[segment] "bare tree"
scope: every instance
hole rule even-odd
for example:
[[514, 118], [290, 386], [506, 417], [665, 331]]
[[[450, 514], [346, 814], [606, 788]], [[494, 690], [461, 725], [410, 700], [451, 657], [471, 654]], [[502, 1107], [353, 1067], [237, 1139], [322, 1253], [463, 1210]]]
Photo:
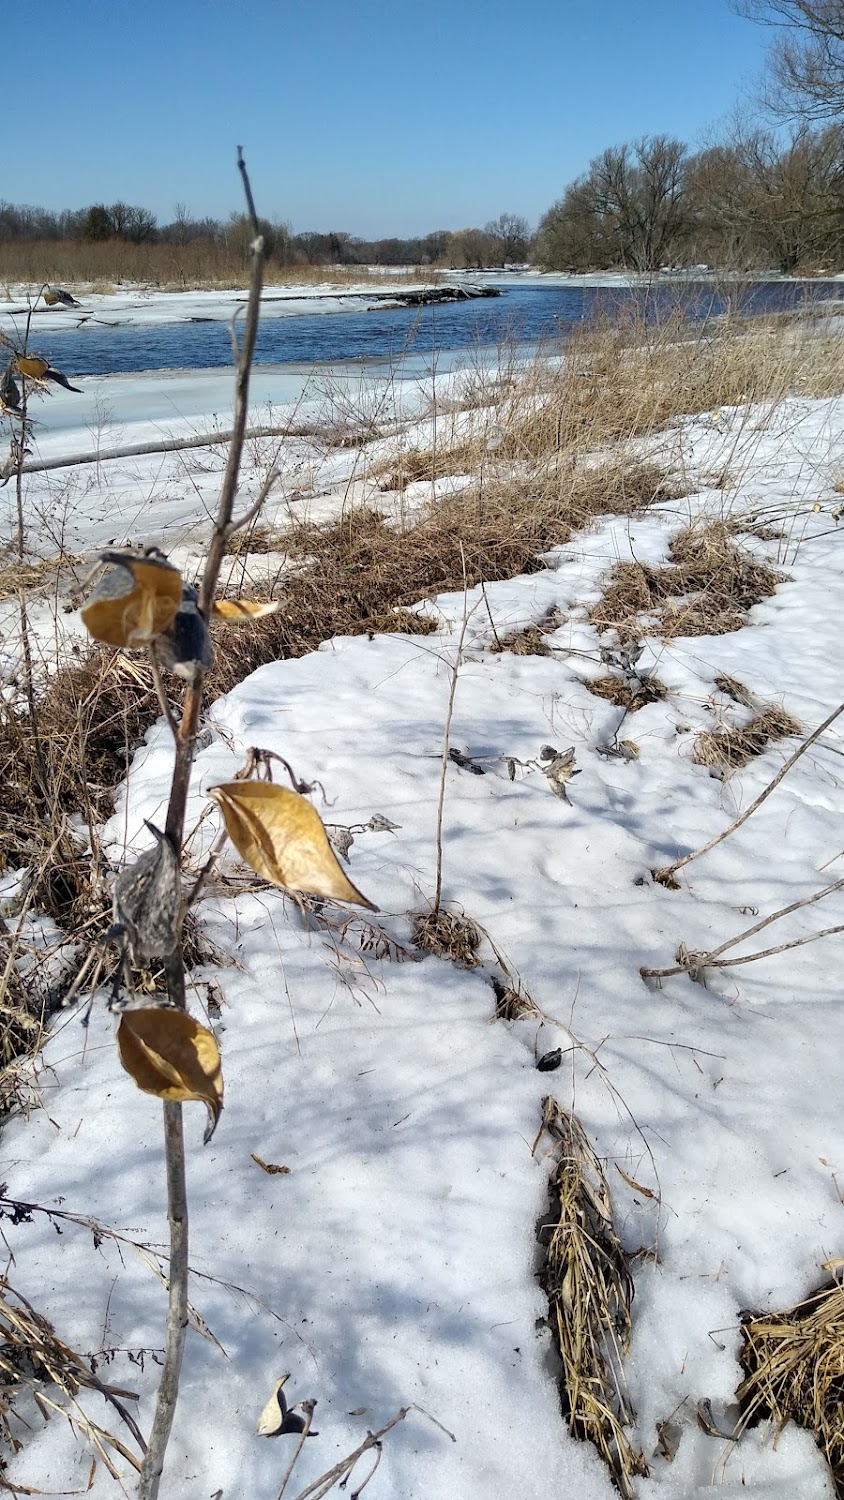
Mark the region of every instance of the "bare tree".
[[819, 121], [844, 117], [844, 0], [734, 0], [736, 11], [745, 17], [781, 29], [774, 41], [769, 58], [770, 80], [764, 94], [765, 103], [776, 115]]
[[841, 259], [844, 212], [844, 128], [832, 125], [815, 132], [803, 123], [786, 139], [763, 129], [736, 129], [730, 143], [712, 148], [690, 162], [689, 191], [696, 215], [697, 233], [719, 264], [775, 264], [786, 274], [803, 267]]
[[686, 187], [687, 153], [684, 143], [663, 135], [607, 149], [590, 163], [587, 173], [572, 184], [564, 198], [541, 222], [538, 242], [540, 257], [547, 265], [551, 254], [558, 265], [575, 259], [571, 252], [576, 246], [579, 260], [585, 255], [591, 264], [628, 266], [641, 271], [656, 271], [679, 249], [690, 225]]
[[503, 213], [485, 225], [484, 232], [492, 244], [494, 257], [503, 265], [509, 262], [520, 262], [526, 260], [530, 238], [530, 231], [528, 223], [524, 217], [511, 213]]

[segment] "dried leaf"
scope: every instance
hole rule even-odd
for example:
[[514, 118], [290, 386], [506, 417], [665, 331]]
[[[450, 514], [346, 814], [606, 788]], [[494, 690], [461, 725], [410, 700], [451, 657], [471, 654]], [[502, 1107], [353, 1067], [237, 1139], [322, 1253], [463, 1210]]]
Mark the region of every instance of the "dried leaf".
[[616, 1170], [628, 1186], [648, 1199], [656, 1199], [655, 1193], [647, 1187], [638, 1182], [630, 1176], [616, 1163]]
[[250, 623], [254, 620], [274, 614], [278, 610], [280, 601], [260, 602], [249, 600], [234, 600], [222, 599], [214, 602], [212, 609], [213, 616], [231, 624], [244, 623]]
[[[286, 1382], [290, 1377], [288, 1372], [276, 1382], [272, 1394], [258, 1418], [257, 1431], [259, 1435], [273, 1437], [286, 1433], [302, 1434], [309, 1426], [309, 1422], [296, 1410], [297, 1406], [311, 1418], [315, 1402], [296, 1403], [295, 1407], [289, 1407], [283, 1389]], [[317, 1432], [309, 1431], [308, 1435], [313, 1437], [318, 1436]]]
[[200, 1101], [206, 1104], [210, 1117], [204, 1140], [209, 1141], [219, 1119], [223, 1101], [223, 1082], [219, 1049], [214, 1034], [182, 1010], [159, 1007], [147, 1007], [125, 1011], [120, 1018], [117, 1039], [121, 1062], [140, 1089], [168, 1101]]
[[210, 789], [210, 795], [221, 808], [229, 837], [240, 855], [258, 875], [279, 886], [377, 909], [346, 877], [331, 846], [321, 819], [313, 807], [297, 792], [266, 782], [244, 781], [224, 784]]
[[112, 564], [99, 581], [80, 613], [87, 630], [97, 640], [117, 646], [136, 648], [144, 646], [171, 625], [182, 600], [182, 583], [179, 571], [164, 559], [152, 556], [108, 552], [101, 555], [101, 560]]
[[268, 1175], [290, 1175], [290, 1168], [285, 1165], [279, 1165], [266, 1162], [255, 1153], [251, 1153], [251, 1159]]

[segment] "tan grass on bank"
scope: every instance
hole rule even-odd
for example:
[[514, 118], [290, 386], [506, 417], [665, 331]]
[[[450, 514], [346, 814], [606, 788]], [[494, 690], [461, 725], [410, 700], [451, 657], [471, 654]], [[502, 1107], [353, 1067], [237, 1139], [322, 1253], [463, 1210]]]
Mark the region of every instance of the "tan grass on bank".
[[[249, 284], [249, 258], [234, 247], [229, 249], [199, 240], [183, 246], [155, 243], [138, 245], [116, 239], [100, 242], [74, 241], [6, 241], [0, 244], [0, 290], [30, 285], [34, 290], [47, 283], [104, 292], [115, 289], [122, 283], [139, 283], [169, 291], [244, 288]], [[353, 285], [359, 283], [378, 285], [397, 280], [432, 281], [439, 277], [430, 267], [391, 268], [386, 276], [365, 266], [311, 265], [282, 266], [269, 261], [266, 285]]]

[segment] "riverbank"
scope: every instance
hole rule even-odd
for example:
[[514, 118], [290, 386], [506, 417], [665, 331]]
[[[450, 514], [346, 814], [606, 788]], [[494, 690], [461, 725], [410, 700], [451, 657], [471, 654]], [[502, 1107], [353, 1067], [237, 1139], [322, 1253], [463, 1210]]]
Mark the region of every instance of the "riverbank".
[[[210, 1146], [187, 1105], [193, 1244], [192, 1304], [220, 1345], [190, 1333], [168, 1472], [171, 1488], [274, 1495], [287, 1454], [255, 1434], [256, 1417], [285, 1369], [293, 1399], [316, 1398], [319, 1438], [305, 1446], [303, 1485], [409, 1402], [420, 1408], [386, 1438], [377, 1481], [384, 1499], [573, 1493], [586, 1500], [616, 1496], [605, 1464], [562, 1421], [547, 1240], [560, 1150], [544, 1100], [576, 1113], [605, 1177], [600, 1200], [636, 1292], [626, 1376], [631, 1453], [651, 1472], [626, 1479], [637, 1500], [704, 1500], [717, 1466], [722, 1500], [828, 1497], [828, 1468], [807, 1431], [737, 1430], [743, 1313], [780, 1311], [819, 1284], [838, 1235], [836, 1174], [844, 1157], [833, 1026], [839, 937], [811, 939], [837, 915], [815, 919], [815, 896], [836, 879], [842, 738], [833, 724], [741, 829], [686, 867], [667, 868], [728, 828], [844, 696], [836, 611], [844, 576], [838, 533], [844, 465], [844, 375], [834, 327], [715, 324], [705, 340], [582, 329], [563, 363], [512, 358], [414, 382], [349, 378], [276, 406], [281, 421], [311, 430], [247, 444], [243, 504], [275, 463], [282, 476], [260, 521], [226, 563], [224, 587], [279, 599], [279, 612], [253, 629], [215, 628], [218, 659], [194, 773], [188, 865], [198, 870], [215, 832], [206, 789], [233, 776], [251, 744], [274, 750], [327, 793], [322, 812], [377, 915], [291, 901], [248, 875], [231, 852], [199, 906], [190, 1006], [222, 1043], [227, 1108]], [[45, 1106], [5, 1125], [8, 1196], [85, 1215], [89, 1228], [63, 1222], [60, 1239], [40, 1209], [7, 1221], [16, 1284], [73, 1348], [93, 1352], [111, 1382], [138, 1392], [140, 1428], [147, 1430], [165, 1302], [145, 1248], [161, 1237], [158, 1110], [120, 1071], [101, 994], [84, 1035], [74, 1008], [60, 1014], [27, 1090]], [[51, 768], [66, 767], [83, 702], [101, 812], [87, 831], [70, 781], [56, 793], [103, 919], [85, 927], [85, 952], [108, 920], [111, 874], [163, 819], [172, 752], [142, 657], [116, 655], [67, 676], [42, 717]], [[86, 555], [107, 541], [156, 541], [193, 577], [225, 456], [211, 430], [206, 451], [118, 460], [26, 478], [34, 545], [60, 518]], [[51, 977], [77, 962], [70, 903], [22, 911], [29, 812], [7, 802], [28, 751], [21, 708], [7, 722], [3, 813], [7, 911], [17, 927], [15, 960]], [[7, 1474], [21, 1486], [83, 1487], [91, 1460], [74, 1436], [17, 1390], [30, 1429]], [[220, 374], [171, 377], [180, 429], [228, 421]], [[419, 921], [433, 901], [441, 784], [446, 937], [421, 948]], [[102, 381], [134, 432], [155, 385]], [[90, 1218], [145, 1251], [128, 1259], [101, 1229], [90, 1254]], [[801, 946], [722, 969], [717, 949], [743, 958], [781, 943]], [[79, 409], [60, 440], [91, 445]], [[99, 1465], [91, 1500], [110, 1500], [114, 1484]], [[114, 787], [105, 786], [105, 723], [111, 728]], [[252, 420], [262, 417], [268, 374], [258, 372]], [[58, 575], [27, 600], [48, 610]], [[759, 938], [739, 935], [789, 907]], [[77, 1398], [103, 1421], [99, 1396]]]

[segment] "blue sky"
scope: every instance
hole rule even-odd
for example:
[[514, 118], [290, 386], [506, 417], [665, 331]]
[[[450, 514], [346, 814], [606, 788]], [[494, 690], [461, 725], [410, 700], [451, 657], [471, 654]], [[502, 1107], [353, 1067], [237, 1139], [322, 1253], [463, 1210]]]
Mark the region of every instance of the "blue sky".
[[235, 146], [243, 143], [260, 213], [289, 220], [296, 230], [341, 228], [365, 236], [482, 224], [503, 210], [524, 214], [533, 223], [601, 148], [642, 134], [668, 132], [696, 144], [737, 103], [761, 70], [769, 33], [732, 13], [728, 0], [142, 0], [28, 0], [3, 15], [4, 52], [25, 84], [4, 107], [17, 146], [3, 158], [0, 197], [59, 208], [119, 199], [142, 204], [167, 221], [180, 201], [196, 216], [223, 217], [240, 204], [234, 164]]

